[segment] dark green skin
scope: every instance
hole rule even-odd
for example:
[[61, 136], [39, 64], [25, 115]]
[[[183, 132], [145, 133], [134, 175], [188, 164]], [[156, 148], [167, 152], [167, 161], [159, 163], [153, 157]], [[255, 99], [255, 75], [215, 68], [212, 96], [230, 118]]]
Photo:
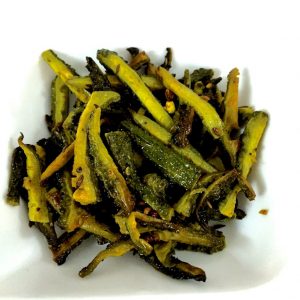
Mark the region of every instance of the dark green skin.
[[35, 225], [38, 229], [45, 237], [50, 248], [54, 248], [57, 247], [58, 243], [58, 239], [55, 231], [54, 224], [52, 223], [46, 223], [34, 222]]
[[141, 179], [137, 174], [136, 167], [134, 163], [134, 154], [132, 148], [132, 143], [130, 137], [127, 132], [121, 131], [117, 131], [113, 132], [105, 133], [105, 136], [113, 156], [117, 163], [121, 169], [123, 175], [126, 179], [126, 181], [130, 187], [138, 193], [142, 199], [144, 201], [160, 214], [163, 217], [167, 217], [170, 207], [161, 197], [157, 197], [157, 195], [152, 191], [150, 187], [142, 183]]
[[92, 85], [91, 87], [92, 91], [100, 91], [111, 90], [111, 87], [106, 75], [104, 74], [103, 73], [94, 60], [90, 57], [86, 57], [87, 64], [86, 67], [90, 73], [89, 75], [92, 81]]
[[23, 179], [26, 175], [26, 158], [23, 151], [20, 147], [16, 147], [13, 152], [10, 169], [10, 174], [8, 187], [8, 191], [6, 197], [6, 199], [7, 203], [14, 206], [19, 205], [20, 196], [22, 192], [23, 186]]
[[167, 177], [173, 182], [178, 184], [186, 189], [192, 188], [199, 178], [201, 174], [201, 170], [188, 160], [181, 156], [171, 149], [149, 134], [139, 127], [135, 125], [130, 121], [123, 121], [122, 124], [125, 128], [129, 130], [134, 140], [139, 147], [143, 152], [143, 154], [157, 166], [159, 167], [163, 174]]
[[[189, 279], [193, 279], [197, 281], [201, 281], [205, 282], [206, 280], [206, 276], [204, 272], [204, 271], [197, 275], [196, 276], [189, 272], [188, 268], [183, 269], [179, 269], [176, 265], [182, 262], [178, 259], [172, 256], [172, 263], [175, 265], [172, 267], [167, 267], [162, 264], [157, 258], [154, 254], [152, 254], [147, 256], [141, 255], [139, 256], [148, 263], [154, 268], [158, 271], [162, 273], [175, 279], [181, 279], [179, 280]], [[190, 265], [189, 264], [189, 268], [197, 268]]]

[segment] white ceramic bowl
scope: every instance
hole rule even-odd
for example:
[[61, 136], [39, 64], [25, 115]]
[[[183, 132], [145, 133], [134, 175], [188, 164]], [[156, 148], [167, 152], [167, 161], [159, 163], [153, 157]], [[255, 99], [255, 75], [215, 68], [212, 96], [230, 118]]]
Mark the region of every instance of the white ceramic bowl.
[[[196, 296], [204, 292], [207, 297], [234, 297], [277, 294], [296, 296], [296, 290], [292, 283], [299, 279], [299, 271], [293, 266], [297, 258], [296, 251], [299, 237], [293, 225], [299, 205], [298, 184], [299, 157], [296, 150], [299, 143], [299, 78], [299, 45], [294, 41], [299, 40], [293, 6], [286, 8], [276, 4], [271, 8], [265, 4], [255, 5], [252, 1], [243, 3], [228, 1], [213, 4], [189, 1], [180, 4], [170, 4], [153, 1], [142, 4], [138, 1], [95, 2], [91, 1], [63, 3], [55, 1], [41, 3], [37, 1], [12, 2], [0, 4], [3, 17], [0, 21], [1, 27], [4, 31], [1, 52], [1, 149], [1, 198], [4, 198], [7, 182], [9, 156], [21, 131], [25, 134], [25, 142], [33, 143], [47, 134], [43, 116], [49, 112], [49, 89], [53, 73], [40, 57], [42, 51], [49, 48], [54, 49], [80, 72], [84, 72], [85, 56], [95, 57], [98, 48], [108, 48], [124, 54], [127, 46], [136, 46], [146, 50], [154, 61], [161, 62], [167, 45], [174, 49], [175, 61], [172, 71], [182, 76], [184, 68], [211, 67], [224, 78], [232, 67], [240, 68], [240, 105], [252, 104], [257, 110], [266, 110], [270, 116], [269, 126], [259, 150], [258, 161], [250, 177], [257, 194], [256, 200], [250, 203], [245, 200], [244, 205], [248, 215], [244, 220], [231, 222], [226, 228], [227, 247], [224, 251], [210, 256], [204, 254], [179, 252], [179, 256], [196, 265], [203, 267], [208, 277], [206, 283], [173, 280], [157, 272], [138, 258], [131, 255], [107, 260], [89, 277], [82, 279], [76, 273], [94, 257], [100, 247], [90, 240], [75, 250], [64, 265], [59, 267], [51, 260], [51, 256], [43, 237], [33, 228], [29, 228], [24, 206], [12, 208], [0, 200], [0, 297], [44, 297], [52, 298], [75, 297], [129, 297], [145, 295], [163, 298], [168, 297]], [[270, 209], [267, 217], [259, 214], [259, 209]]]

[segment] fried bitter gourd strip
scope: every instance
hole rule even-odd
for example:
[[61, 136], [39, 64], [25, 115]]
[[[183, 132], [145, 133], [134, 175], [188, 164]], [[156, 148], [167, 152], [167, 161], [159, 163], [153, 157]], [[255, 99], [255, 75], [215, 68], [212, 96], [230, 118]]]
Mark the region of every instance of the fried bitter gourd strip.
[[158, 212], [163, 219], [170, 220], [174, 213], [173, 209], [162, 199], [153, 193], [151, 189], [147, 186], [142, 183], [138, 175], [134, 162], [134, 155], [131, 140], [127, 132], [121, 131], [116, 131], [114, 132], [110, 132], [105, 135], [106, 139], [108, 143], [113, 156], [121, 169], [124, 176], [129, 186], [138, 193], [142, 200], [146, 202], [151, 207]]
[[[106, 224], [96, 221], [95, 217], [91, 215], [85, 210], [81, 207], [73, 206], [74, 211], [72, 212], [84, 217], [84, 223], [79, 222], [80, 226], [79, 227], [84, 230], [95, 235], [102, 237], [111, 242], [113, 242], [119, 239], [120, 235], [111, 231], [109, 227]], [[61, 194], [56, 188], [52, 188], [51, 190], [46, 193], [46, 199], [59, 215], [63, 215], [65, 213], [64, 209], [65, 209], [62, 205]]]
[[11, 160], [10, 173], [8, 188], [8, 191], [6, 197], [6, 202], [10, 205], [14, 206], [19, 205], [20, 195], [20, 190], [22, 189], [23, 181], [24, 176], [26, 176], [26, 158], [23, 151], [20, 147], [18, 147], [14, 149]]
[[132, 210], [135, 204], [134, 200], [127, 186], [125, 179], [119, 171], [112, 158], [108, 152], [104, 144], [101, 139], [100, 134], [100, 118], [101, 112], [100, 108], [96, 108], [92, 114], [91, 117], [88, 128], [88, 136], [90, 147], [89, 151], [93, 158], [94, 162], [93, 161], [96, 174], [101, 178], [108, 193], [113, 199], [117, 205], [122, 209], [125, 214], [129, 214]]
[[127, 84], [136, 95], [139, 99], [144, 107], [148, 110], [156, 121], [164, 127], [168, 129], [172, 127], [173, 123], [172, 119], [159, 102], [145, 85], [140, 77], [129, 65], [125, 63], [123, 59], [114, 52], [107, 50], [103, 49], [98, 51], [97, 57], [101, 63], [113, 71], [123, 82]]
[[213, 107], [213, 106], [203, 99], [190, 89], [181, 83], [172, 76], [167, 70], [162, 67], [157, 67], [157, 74], [160, 79], [165, 87], [170, 90], [178, 96], [181, 102], [194, 108], [196, 113], [198, 114], [202, 121], [204, 125], [212, 136], [216, 139], [220, 139], [221, 140], [231, 159], [232, 165], [235, 165], [236, 145], [234, 142], [229, 139], [229, 136], [222, 121], [217, 112]]
[[180, 279], [193, 279], [197, 281], [206, 281], [206, 277], [205, 273], [201, 268], [194, 266], [182, 261], [177, 258], [173, 256], [175, 252], [174, 249], [176, 243], [169, 241], [170, 242], [166, 242], [154, 245], [154, 251], [157, 258], [162, 265], [167, 268], [173, 268], [178, 270], [180, 275]]
[[171, 143], [172, 136], [171, 133], [149, 118], [141, 114], [131, 111], [132, 116], [135, 122], [139, 125], [149, 133], [156, 138], [166, 145], [171, 145], [172, 149], [186, 158], [190, 160], [197, 166], [203, 170], [204, 172], [211, 173], [216, 171], [216, 169], [204, 160], [199, 152], [190, 145], [183, 148], [178, 147]]
[[237, 68], [233, 68], [235, 69], [232, 69], [227, 77], [228, 81], [227, 86], [227, 88], [224, 99], [224, 106], [225, 110], [224, 115], [224, 123], [227, 130], [230, 133], [232, 129], [237, 129], [239, 128], [238, 119], [238, 95], [239, 75], [239, 71]]
[[47, 50], [42, 53], [42, 58], [47, 62], [50, 67], [55, 73], [58, 77], [59, 76], [62, 80], [68, 87], [75, 96], [80, 100], [85, 103], [88, 102], [90, 96], [88, 92], [84, 89], [83, 88], [75, 87], [67, 82], [69, 81], [67, 80], [73, 79], [77, 75], [75, 71], [61, 59], [58, 57], [56, 53], [52, 50]]
[[123, 121], [122, 125], [129, 130], [133, 137], [135, 142], [143, 152], [146, 157], [155, 163], [164, 174], [167, 177], [174, 182], [182, 186], [187, 189], [191, 188], [195, 184], [199, 178], [202, 171], [190, 161], [166, 146], [157, 139], [150, 135], [142, 129], [135, 125], [129, 121]]
[[[246, 179], [252, 167], [256, 160], [256, 152], [268, 122], [268, 115], [264, 112], [258, 111], [253, 113], [246, 126], [241, 139], [242, 146], [239, 152], [237, 164], [237, 169], [241, 174]], [[234, 211], [236, 203], [236, 198], [241, 189], [242, 188], [238, 185], [234, 187], [234, 188], [220, 204], [219, 209], [222, 214], [228, 217], [232, 217], [234, 215]]]
[[26, 163], [27, 177], [24, 178], [23, 186], [28, 192], [28, 212], [29, 220], [35, 222], [48, 223], [49, 221], [48, 209], [47, 207], [44, 189], [40, 184], [41, 172], [41, 168], [39, 159], [37, 155], [33, 146], [24, 144], [23, 141], [23, 135], [21, 135], [18, 140], [18, 144], [23, 150], [26, 157]]
[[74, 148], [74, 161], [72, 173], [73, 176], [72, 181], [72, 186], [76, 189], [73, 195], [74, 200], [79, 202], [84, 205], [95, 203], [99, 198], [99, 194], [93, 173], [92, 174], [91, 163], [88, 154], [88, 135], [87, 133], [90, 116], [94, 109], [95, 105], [101, 107], [106, 107], [111, 103], [119, 100], [121, 96], [117, 93], [110, 91], [98, 92], [93, 92], [84, 110], [81, 114], [77, 130]]
[[60, 77], [56, 76], [54, 80], [53, 80], [51, 92], [51, 112], [52, 126], [52, 130], [56, 130], [57, 128], [61, 126], [67, 116], [68, 112], [69, 104], [69, 90], [68, 88]]
[[84, 267], [79, 273], [79, 276], [83, 278], [92, 273], [97, 266], [104, 260], [107, 258], [112, 257], [117, 257], [122, 256], [134, 249], [134, 244], [130, 241], [119, 241], [108, 245], [106, 249], [99, 252], [95, 258], [90, 262], [88, 266]]

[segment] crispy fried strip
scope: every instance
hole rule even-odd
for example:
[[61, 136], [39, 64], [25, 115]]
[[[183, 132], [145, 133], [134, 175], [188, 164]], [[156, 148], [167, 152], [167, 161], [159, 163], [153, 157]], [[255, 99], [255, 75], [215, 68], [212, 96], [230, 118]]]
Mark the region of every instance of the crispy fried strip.
[[101, 63], [112, 70], [122, 81], [128, 85], [137, 96], [141, 102], [147, 109], [152, 115], [156, 121], [164, 127], [168, 129], [172, 127], [173, 123], [172, 119], [159, 102], [153, 95], [149, 89], [145, 85], [139, 75], [114, 52], [107, 50], [103, 49], [98, 51], [97, 57]]

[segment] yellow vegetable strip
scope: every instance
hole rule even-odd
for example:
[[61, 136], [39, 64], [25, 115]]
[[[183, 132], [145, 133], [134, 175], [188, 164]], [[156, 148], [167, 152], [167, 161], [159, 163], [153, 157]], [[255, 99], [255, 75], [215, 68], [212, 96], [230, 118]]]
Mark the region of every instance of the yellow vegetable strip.
[[41, 181], [43, 181], [50, 177], [51, 176], [56, 172], [59, 170], [73, 157], [74, 153], [74, 142], [73, 142], [60, 153], [47, 167], [44, 171], [41, 176]]
[[28, 215], [30, 221], [34, 222], [49, 223], [49, 218], [44, 189], [40, 186], [41, 170], [39, 159], [35, 152], [34, 148], [29, 145], [25, 145], [23, 142], [23, 135], [21, 135], [18, 140], [18, 143], [24, 152], [26, 157], [26, 161], [27, 177], [24, 178], [24, 182], [23, 186], [28, 192]]
[[146, 86], [143, 81], [137, 73], [120, 57], [114, 52], [107, 50], [103, 49], [98, 51], [97, 57], [101, 63], [112, 70], [123, 82], [127, 84], [136, 95], [139, 99], [145, 108], [151, 113], [153, 117], [159, 124], [168, 129], [170, 129], [173, 125], [173, 121], [169, 114], [165, 111], [163, 107]]
[[227, 88], [224, 100], [225, 109], [224, 118], [224, 123], [227, 130], [230, 133], [232, 129], [237, 129], [239, 128], [238, 121], [238, 95], [239, 75], [239, 71], [237, 68], [233, 68], [235, 69], [231, 70], [227, 78], [228, 79]]
[[80, 100], [85, 103], [89, 100], [89, 94], [86, 90], [82, 88], [76, 87], [68, 83], [68, 80], [73, 79], [73, 78], [78, 75], [62, 60], [55, 54], [55, 52], [49, 49], [50, 50], [47, 50], [42, 53], [42, 57], [46, 63], [47, 63], [57, 76], [59, 76], [62, 80], [68, 87], [75, 96]]
[[72, 173], [73, 176], [72, 181], [72, 186], [76, 189], [73, 195], [74, 200], [79, 202], [84, 205], [95, 203], [98, 195], [96, 186], [91, 169], [88, 154], [88, 139], [87, 135], [89, 119], [91, 114], [95, 108], [95, 105], [101, 107], [105, 107], [111, 103], [120, 99], [120, 94], [110, 91], [104, 92], [93, 92], [90, 99], [80, 117], [78, 125], [74, 147], [74, 161]]

